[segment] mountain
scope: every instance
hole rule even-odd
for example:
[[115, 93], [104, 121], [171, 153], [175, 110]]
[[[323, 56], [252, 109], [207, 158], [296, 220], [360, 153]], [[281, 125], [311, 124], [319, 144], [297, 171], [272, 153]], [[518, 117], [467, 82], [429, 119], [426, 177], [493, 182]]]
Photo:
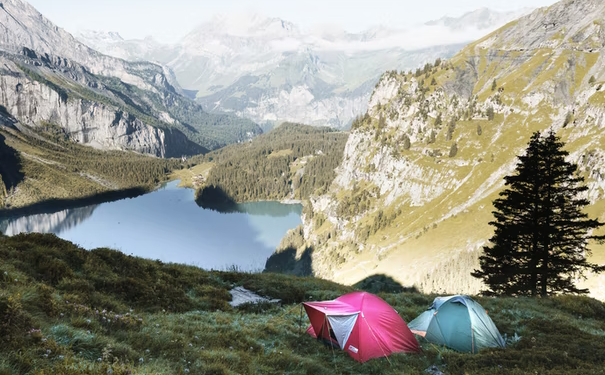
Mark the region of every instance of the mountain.
[[[602, 130], [605, 122], [605, 4], [601, 0], [564, 0], [550, 7], [538, 9], [471, 44], [451, 59], [436, 66], [430, 65], [414, 74], [386, 72], [373, 92], [367, 115], [355, 122], [334, 181], [326, 194], [311, 197], [304, 212], [303, 227], [294, 232], [281, 247], [298, 249], [298, 257], [312, 249], [313, 272], [318, 276], [350, 284], [374, 274], [386, 274], [406, 286], [414, 286], [425, 292], [446, 293], [477, 293], [483, 286], [469, 274], [478, 266], [478, 256], [492, 234], [492, 203], [504, 186], [503, 177], [512, 173], [533, 132], [553, 129], [566, 143], [570, 161], [577, 162], [589, 188], [586, 196], [592, 204], [587, 211], [591, 217], [605, 219], [605, 136]], [[584, 283], [596, 297], [605, 298], [605, 275], [591, 276]], [[594, 242], [591, 246], [593, 262], [605, 264], [605, 246]]]
[[30, 127], [38, 127], [45, 123], [53, 123], [67, 130], [74, 141], [106, 149], [125, 149], [164, 157], [195, 154], [247, 139], [261, 132], [257, 125], [247, 120], [205, 113], [200, 106], [185, 97], [168, 68], [157, 64], [145, 62], [129, 62], [102, 54], [82, 44], [67, 32], [53, 24], [28, 4], [20, 0], [5, 0], [0, 5], [0, 58], [1, 62], [0, 79], [3, 94], [0, 98], [0, 105], [19, 122]]
[[531, 8], [524, 8], [516, 11], [498, 12], [485, 8], [481, 8], [474, 11], [466, 13], [460, 17], [449, 17], [447, 16], [437, 20], [427, 22], [426, 26], [441, 26], [446, 27], [452, 30], [456, 30], [473, 29], [487, 31], [491, 31], [495, 25], [504, 25], [521, 17], [534, 10]]
[[[470, 41], [480, 36], [475, 28], [491, 31], [509, 21], [512, 14], [483, 10], [467, 14], [459, 19], [441, 20], [433, 25], [423, 25], [418, 28], [407, 30], [376, 27], [361, 33], [349, 33], [342, 29], [326, 27], [305, 32], [288, 21], [253, 14], [218, 16], [196, 28], [175, 45], [162, 45], [149, 38], [137, 41], [124, 41], [110, 33], [84, 32], [77, 35], [83, 42], [105, 53], [133, 61], [143, 60], [158, 61], [170, 67], [183, 87], [197, 95], [198, 101], [208, 111], [233, 113], [269, 127], [274, 124], [286, 121], [342, 128], [349, 126], [354, 117], [366, 111], [370, 95], [381, 74], [387, 70], [408, 70], [443, 57], [450, 57]], [[476, 20], [465, 25], [471, 18]]]

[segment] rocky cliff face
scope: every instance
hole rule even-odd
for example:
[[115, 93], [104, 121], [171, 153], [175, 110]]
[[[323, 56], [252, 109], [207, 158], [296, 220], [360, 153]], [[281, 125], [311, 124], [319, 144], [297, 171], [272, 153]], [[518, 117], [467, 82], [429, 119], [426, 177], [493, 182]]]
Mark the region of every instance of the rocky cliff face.
[[4, 63], [0, 71], [0, 80], [3, 90], [0, 96], [0, 105], [23, 124], [33, 127], [46, 126], [50, 123], [61, 127], [74, 141], [104, 149], [124, 149], [164, 157], [197, 154], [232, 143], [246, 140], [261, 132], [260, 128], [250, 121], [227, 116], [213, 115], [204, 112], [200, 106], [183, 96], [172, 72], [160, 65], [146, 62], [130, 62], [101, 54], [80, 43], [68, 33], [53, 24], [28, 4], [20, 0], [6, 0], [0, 4], [0, 57]]
[[162, 157], [178, 156], [203, 152], [204, 148], [188, 140], [184, 134], [175, 129], [155, 127], [147, 124], [128, 111], [128, 106], [99, 81], [88, 73], [86, 69], [68, 60], [47, 55], [39, 56], [30, 50], [26, 50], [23, 55], [0, 54], [0, 62], [3, 67], [0, 71], [0, 105], [22, 123], [33, 127], [53, 125], [58, 125], [76, 142], [102, 149], [113, 149], [130, 150]]
[[[304, 216], [304, 249], [313, 248], [313, 270], [317, 275], [351, 284], [376, 273], [391, 276], [406, 286], [414, 285], [425, 292], [454, 293], [477, 293], [482, 285], [469, 274], [477, 265], [481, 249], [491, 235], [492, 203], [503, 186], [503, 178], [514, 170], [517, 156], [523, 152], [532, 132], [554, 129], [567, 143], [571, 161], [578, 163], [590, 189], [587, 194], [592, 203], [588, 213], [603, 220], [605, 215], [604, 151], [605, 99], [605, 3], [597, 0], [565, 0], [548, 8], [539, 9], [470, 45], [450, 60], [413, 75], [391, 72], [383, 75], [370, 101], [368, 114], [356, 124], [347, 144], [345, 155], [329, 194], [312, 198]], [[591, 276], [585, 283], [596, 297], [605, 298], [605, 278]], [[593, 244], [593, 260], [605, 264], [605, 247]]]
[[171, 76], [165, 74], [164, 68], [156, 64], [144, 62], [134, 64], [102, 54], [77, 41], [73, 36], [47, 19], [28, 3], [21, 0], [3, 0], [0, 6], [0, 49], [14, 53], [20, 53], [24, 46], [39, 53], [63, 57], [87, 67], [92, 73], [117, 78], [125, 82], [147, 90], [159, 89], [168, 85], [178, 87], [175, 82], [169, 82]]

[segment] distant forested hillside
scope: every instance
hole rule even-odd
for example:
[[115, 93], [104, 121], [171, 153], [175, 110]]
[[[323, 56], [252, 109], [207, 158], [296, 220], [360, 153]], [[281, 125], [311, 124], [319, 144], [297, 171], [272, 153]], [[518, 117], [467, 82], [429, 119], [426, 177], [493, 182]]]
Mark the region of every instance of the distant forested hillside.
[[290, 123], [286, 123], [276, 129], [249, 142], [229, 146], [202, 157], [194, 158], [196, 162], [212, 162], [216, 164], [207, 177], [203, 189], [210, 186], [222, 189], [224, 193], [236, 201], [296, 199], [303, 199], [316, 192], [323, 194], [334, 178], [335, 174], [334, 169], [340, 164], [348, 134], [328, 129]]

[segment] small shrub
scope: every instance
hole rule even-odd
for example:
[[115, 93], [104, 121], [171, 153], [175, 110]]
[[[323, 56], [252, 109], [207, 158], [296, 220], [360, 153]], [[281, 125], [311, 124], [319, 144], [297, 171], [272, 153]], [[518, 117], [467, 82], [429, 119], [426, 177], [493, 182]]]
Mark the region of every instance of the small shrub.
[[25, 333], [31, 329], [33, 324], [31, 317], [23, 309], [20, 299], [20, 295], [12, 295], [0, 294], [0, 343], [11, 344], [16, 346], [21, 344], [24, 339]]
[[458, 151], [458, 148], [457, 143], [453, 143], [451, 147], [449, 153], [449, 157], [452, 158], [456, 156]]
[[584, 296], [564, 295], [553, 297], [551, 299], [555, 304], [555, 308], [557, 308], [568, 312], [574, 315], [584, 318], [600, 319], [605, 320], [605, 303], [589, 297]]
[[491, 105], [487, 110], [486, 115], [489, 121], [493, 121], [495, 118], [495, 112], [493, 107]]
[[277, 304], [266, 301], [262, 301], [257, 303], [245, 303], [240, 305], [235, 308], [239, 312], [247, 313], [260, 314], [266, 313], [270, 311], [277, 311], [279, 308]]

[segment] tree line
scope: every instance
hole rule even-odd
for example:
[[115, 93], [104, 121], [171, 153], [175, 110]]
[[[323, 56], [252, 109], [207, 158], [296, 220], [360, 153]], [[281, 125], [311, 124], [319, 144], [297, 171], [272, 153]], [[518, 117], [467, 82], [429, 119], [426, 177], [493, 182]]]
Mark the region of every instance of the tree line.
[[191, 160], [197, 162], [207, 161], [216, 163], [207, 178], [205, 185], [220, 188], [235, 201], [278, 200], [291, 196], [297, 199], [303, 199], [316, 192], [325, 192], [335, 177], [334, 169], [340, 164], [348, 134], [327, 128], [287, 123], [270, 132], [262, 135], [249, 142], [228, 146], [202, 157], [197, 157]]

